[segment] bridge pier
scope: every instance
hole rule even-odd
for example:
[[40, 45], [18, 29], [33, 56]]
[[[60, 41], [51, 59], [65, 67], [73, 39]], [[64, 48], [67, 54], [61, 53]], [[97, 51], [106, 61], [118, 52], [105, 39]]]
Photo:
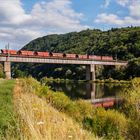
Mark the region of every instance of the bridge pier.
[[96, 87], [95, 83], [91, 83], [91, 100], [94, 100], [96, 97]]
[[11, 62], [4, 61], [6, 62], [4, 62], [4, 66], [5, 78], [7, 79], [11, 79]]
[[92, 83], [86, 82], [86, 98], [89, 99], [94, 100], [96, 97], [96, 87], [95, 83]]
[[92, 81], [96, 80], [95, 71], [95, 65], [87, 65], [86, 68], [86, 80], [94, 80]]

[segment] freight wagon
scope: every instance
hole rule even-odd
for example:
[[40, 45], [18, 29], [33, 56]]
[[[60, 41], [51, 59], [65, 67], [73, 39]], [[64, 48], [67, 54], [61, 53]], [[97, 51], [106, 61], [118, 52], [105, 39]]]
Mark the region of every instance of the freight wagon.
[[43, 57], [48, 58], [46, 57], [52, 58], [56, 58], [61, 59], [59, 58], [65, 59], [63, 58], [68, 59], [80, 59], [87, 60], [85, 59], [96, 60], [100, 60], [98, 61], [103, 60], [112, 61], [113, 59], [113, 57], [109, 56], [105, 56], [89, 55], [71, 54], [61, 53], [45, 52], [32, 51], [20, 50], [19, 51], [13, 50], [6, 50], [2, 49], [1, 52], [1, 54], [5, 55], [9, 55], [11, 56], [13, 55], [19, 57], [23, 57], [21, 56], [26, 57], [24, 56], [31, 57], [38, 57], [42, 58], [40, 57], [45, 58]]

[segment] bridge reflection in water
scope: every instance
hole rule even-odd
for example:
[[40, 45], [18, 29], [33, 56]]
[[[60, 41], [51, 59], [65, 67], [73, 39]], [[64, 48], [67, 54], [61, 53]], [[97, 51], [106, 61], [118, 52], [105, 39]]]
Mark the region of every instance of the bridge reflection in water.
[[55, 82], [52, 82], [48, 83], [51, 88], [56, 91], [62, 91], [67, 95], [73, 100], [75, 100], [81, 98], [86, 100], [96, 106], [100, 106], [109, 107], [114, 105], [119, 100], [118, 96], [119, 94], [126, 85], [122, 84], [104, 84], [84, 82], [83, 83], [73, 82], [61, 82], [59, 83]]
[[[86, 83], [86, 87], [87, 91], [90, 96], [90, 99], [87, 100], [92, 103], [95, 107], [107, 107], [105, 108], [109, 107], [113, 107], [113, 106], [118, 104], [121, 99], [120, 98], [116, 96], [116, 92], [115, 95], [111, 96], [105, 97], [100, 98], [96, 97], [96, 94], [100, 94], [98, 93], [100, 92], [97, 93], [96, 86], [96, 84], [94, 83]], [[102, 92], [101, 94], [103, 94]], [[91, 90], [88, 90], [89, 89]]]

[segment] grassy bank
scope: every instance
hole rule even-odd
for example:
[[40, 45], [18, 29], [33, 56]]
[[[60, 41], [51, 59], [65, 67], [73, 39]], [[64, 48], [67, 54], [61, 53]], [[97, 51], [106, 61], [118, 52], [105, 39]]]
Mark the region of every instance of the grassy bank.
[[32, 92], [29, 90], [33, 90], [35, 94], [44, 99], [50, 105], [60, 112], [66, 114], [66, 116], [69, 116], [72, 120], [76, 122], [85, 129], [89, 132], [94, 135], [94, 134], [100, 137], [102, 137], [106, 139], [122, 139], [124, 138], [127, 131], [127, 120], [125, 116], [121, 113], [115, 110], [106, 110], [103, 108], [94, 108], [91, 104], [86, 102], [83, 100], [73, 101], [68, 98], [64, 93], [60, 92], [54, 92], [50, 90], [48, 86], [43, 86], [46, 85], [42, 83], [42, 86], [39, 82], [32, 78], [28, 78], [24, 79], [24, 85], [21, 87], [25, 87], [22, 89], [29, 89], [28, 93], [29, 92]]
[[82, 80], [76, 80], [66, 79], [54, 78], [50, 77], [52, 78], [44, 77], [39, 81], [43, 82], [47, 82], [45, 83], [50, 82], [48, 83], [53, 82], [64, 83], [64, 82], [68, 83], [79, 82], [87, 82], [102, 83], [107, 83], [122, 84], [130, 84], [131, 82], [131, 80], [116, 80], [111, 78], [107, 79], [101, 79], [103, 80], [97, 79], [94, 81], [90, 80], [92, 81]]
[[93, 82], [98, 83], [115, 83], [126, 84], [130, 84], [132, 82], [129, 80], [118, 80], [110, 78], [108, 79], [102, 79], [104, 80], [97, 79]]
[[23, 139], [36, 140], [93, 140], [98, 139], [91, 134], [85, 130], [77, 123], [72, 119], [71, 118], [60, 111], [58, 111], [51, 106], [51, 105], [47, 103], [45, 99], [40, 98], [36, 95], [34, 93], [42, 90], [40, 90], [40, 86], [37, 81], [34, 80], [30, 78], [28, 79], [23, 79], [18, 81], [16, 86], [14, 90], [14, 97], [15, 109], [17, 113], [20, 120], [21, 127], [20, 128], [22, 135], [21, 133]]
[[122, 98], [125, 100], [120, 109], [114, 110], [116, 109], [106, 110], [102, 108], [93, 108], [92, 104], [87, 103], [82, 100], [74, 101], [70, 100], [64, 93], [60, 92], [52, 92], [47, 86], [43, 86], [44, 84], [41, 85], [33, 79], [26, 79], [27, 85], [29, 85], [29, 83], [32, 83], [32, 88], [34, 88], [36, 94], [46, 99], [46, 101], [50, 104], [60, 112], [62, 112], [66, 114], [76, 121], [86, 129], [90, 132], [95, 134], [106, 139], [128, 139], [132, 140], [135, 139], [139, 139], [140, 135], [140, 125], [139, 121], [140, 117], [140, 107], [139, 109], [140, 102], [139, 104], [140, 98], [140, 78], [135, 78], [130, 82], [131, 86], [127, 87], [124, 91], [122, 91], [124, 95]]
[[12, 137], [10, 136], [13, 136], [13, 138], [16, 132], [14, 132], [16, 127], [16, 120], [13, 110], [15, 109], [13, 109], [14, 107], [12, 99], [12, 94], [15, 82], [14, 80], [6, 80], [0, 79], [0, 139], [8, 139], [8, 137], [11, 137], [12, 140]]
[[[24, 140], [74, 140], [92, 140], [99, 139], [98, 137], [109, 140], [122, 140], [127, 139], [134, 140], [139, 140], [140, 134], [140, 110], [139, 106], [140, 96], [140, 80], [138, 77], [132, 81], [132, 86], [124, 90], [124, 102], [122, 105], [122, 107], [117, 110], [112, 109], [106, 110], [103, 108], [94, 108], [91, 104], [86, 102], [83, 100], [71, 101], [63, 92], [54, 92], [49, 89], [49, 87], [44, 84], [39, 82], [32, 78], [23, 78], [25, 79], [16, 80], [16, 85], [14, 88], [15, 81], [13, 80], [8, 81], [4, 80], [0, 80], [0, 139], [5, 140], [17, 140], [15, 139]], [[11, 95], [13, 90], [13, 96]], [[16, 117], [14, 116], [16, 112]]]

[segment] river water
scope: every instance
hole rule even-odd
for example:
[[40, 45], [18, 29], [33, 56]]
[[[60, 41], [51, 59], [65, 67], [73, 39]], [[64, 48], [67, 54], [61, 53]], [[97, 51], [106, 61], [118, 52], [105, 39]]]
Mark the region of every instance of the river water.
[[73, 100], [81, 98], [82, 99], [90, 100], [106, 98], [117, 97], [121, 95], [119, 94], [122, 94], [123, 89], [129, 85], [125, 84], [118, 84], [112, 83], [114, 84], [106, 83], [97, 83], [81, 82], [58, 82], [52, 81], [47, 84], [51, 87], [52, 90], [57, 91], [62, 91]]

